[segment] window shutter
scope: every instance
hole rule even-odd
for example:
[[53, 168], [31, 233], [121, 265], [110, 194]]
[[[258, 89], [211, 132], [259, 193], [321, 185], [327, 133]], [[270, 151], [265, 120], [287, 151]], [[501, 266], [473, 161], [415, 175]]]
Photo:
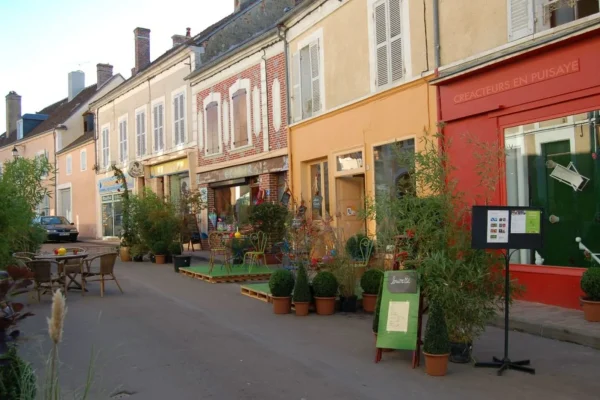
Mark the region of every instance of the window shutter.
[[141, 130], [142, 128], [141, 136], [141, 155], [145, 155], [146, 149], [146, 135], [145, 116], [145, 112], [140, 115], [141, 119]]
[[508, 33], [509, 41], [516, 40], [532, 34], [534, 33], [534, 23], [533, 0], [507, 0], [508, 6]]
[[236, 145], [236, 147], [246, 146], [249, 143], [248, 138], [249, 134], [248, 125], [247, 98], [248, 94], [245, 89], [241, 89], [243, 90], [238, 91], [237, 101], [238, 107], [237, 107], [238, 130], [239, 134], [237, 135], [238, 139]]
[[310, 58], [310, 50], [308, 45], [300, 49], [300, 75], [302, 110], [302, 118], [307, 118], [312, 116], [312, 76]]
[[157, 151], [159, 147], [158, 128], [158, 106], [154, 106], [156, 107], [153, 107], [153, 143], [154, 151]]
[[402, 41], [401, 0], [389, 0], [389, 15], [390, 39], [389, 43], [390, 49], [391, 78], [392, 82], [398, 81], [404, 77], [404, 71]]
[[174, 143], [178, 145], [179, 135], [179, 126], [180, 126], [178, 122], [179, 116], [179, 103], [178, 98], [175, 98], [174, 103], [174, 113], [173, 117], [174, 123]]
[[382, 0], [374, 4], [374, 18], [376, 46], [377, 81], [376, 86], [378, 87], [386, 86], [389, 82], [388, 76], [389, 76], [388, 44], [386, 5], [385, 0]]
[[159, 137], [160, 149], [164, 151], [164, 105], [160, 103], [159, 108]]
[[179, 139], [179, 143], [181, 144], [185, 142], [185, 122], [184, 117], [185, 113], [184, 104], [184, 96], [183, 94], [178, 97], [179, 105], [179, 125], [180, 123], [179, 132], [180, 136]]
[[312, 113], [315, 113], [321, 110], [321, 103], [320, 80], [320, 67], [319, 63], [320, 61], [319, 42], [317, 39], [315, 42], [311, 43], [309, 51], [310, 55], [311, 74], [312, 92]]
[[300, 57], [297, 51], [293, 56], [292, 66], [293, 70], [293, 121], [299, 121], [302, 117], [302, 102], [301, 98], [300, 65]]

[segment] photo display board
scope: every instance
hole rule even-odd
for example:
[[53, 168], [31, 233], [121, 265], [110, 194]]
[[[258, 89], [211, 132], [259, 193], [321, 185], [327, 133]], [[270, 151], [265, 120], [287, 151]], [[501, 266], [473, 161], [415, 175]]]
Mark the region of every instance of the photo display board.
[[419, 313], [420, 291], [417, 271], [405, 270], [403, 271], [386, 271], [384, 275], [380, 313], [376, 347], [404, 350], [415, 350], [417, 346], [418, 322]]
[[486, 206], [472, 206], [472, 248], [479, 249], [541, 249], [543, 245], [544, 215], [544, 209], [537, 207]]

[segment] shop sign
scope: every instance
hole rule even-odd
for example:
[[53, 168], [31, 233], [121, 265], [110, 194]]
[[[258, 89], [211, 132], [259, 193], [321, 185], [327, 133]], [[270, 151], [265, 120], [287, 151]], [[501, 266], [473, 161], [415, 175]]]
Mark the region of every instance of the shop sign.
[[289, 169], [287, 156], [283, 156], [262, 161], [226, 168], [201, 173], [197, 175], [197, 184], [218, 182], [223, 181], [244, 178], [269, 173], [285, 171]]
[[184, 159], [175, 160], [152, 166], [150, 170], [152, 178], [166, 175], [175, 174], [181, 172], [185, 172], [189, 170], [189, 162], [188, 158], [182, 158]]
[[[117, 177], [109, 177], [102, 179], [98, 182], [99, 193], [115, 192], [122, 188], [122, 182], [117, 183]], [[127, 183], [128, 190], [134, 190], [134, 181], [129, 175], [126, 179]]]

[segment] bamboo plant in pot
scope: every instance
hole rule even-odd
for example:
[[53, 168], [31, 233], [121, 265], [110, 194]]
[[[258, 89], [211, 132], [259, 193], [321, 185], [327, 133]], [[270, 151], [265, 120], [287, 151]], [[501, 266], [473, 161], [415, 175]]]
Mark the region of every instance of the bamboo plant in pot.
[[269, 286], [273, 300], [273, 309], [275, 314], [289, 314], [291, 307], [291, 295], [294, 288], [294, 277], [290, 270], [279, 269], [272, 274], [269, 280]]
[[378, 295], [380, 285], [383, 278], [383, 272], [378, 269], [370, 269], [364, 273], [361, 279], [360, 283], [363, 291], [362, 297], [362, 301], [363, 311], [371, 313], [375, 311]]
[[295, 312], [296, 316], [307, 316], [309, 312], [309, 308], [311, 297], [311, 293], [309, 284], [308, 277], [304, 264], [301, 264], [299, 267], [293, 293], [293, 300], [295, 308]]
[[168, 247], [166, 243], [162, 241], [156, 241], [152, 246], [152, 251], [154, 255], [156, 264], [165, 264], [166, 258], [167, 252], [168, 254]]
[[430, 310], [427, 322], [425, 334], [423, 351], [425, 356], [426, 371], [429, 376], [442, 376], [446, 375], [450, 350], [450, 345], [447, 326], [445, 320], [443, 308], [437, 305], [433, 304]]
[[335, 276], [330, 271], [322, 271], [317, 274], [313, 280], [313, 286], [316, 310], [318, 315], [332, 315], [335, 311], [335, 302], [338, 289], [338, 282]]
[[581, 299], [585, 319], [590, 322], [600, 322], [600, 267], [596, 266], [592, 266], [585, 271], [581, 279], [580, 285], [582, 290], [585, 294]]
[[356, 312], [357, 308], [356, 281], [356, 273], [354, 265], [345, 257], [340, 257], [338, 256], [330, 266], [339, 284], [341, 312]]

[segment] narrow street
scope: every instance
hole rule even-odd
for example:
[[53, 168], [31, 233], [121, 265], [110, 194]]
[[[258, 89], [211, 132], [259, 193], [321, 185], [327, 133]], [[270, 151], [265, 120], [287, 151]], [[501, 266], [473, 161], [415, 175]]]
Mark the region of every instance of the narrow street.
[[[421, 369], [411, 370], [409, 352], [385, 353], [383, 363], [373, 364], [374, 340], [371, 331], [371, 316], [360, 313], [354, 315], [338, 314], [328, 317], [275, 316], [268, 304], [240, 295], [238, 284], [210, 284], [175, 274], [171, 265], [160, 266], [147, 263], [118, 263], [116, 272], [125, 294], [120, 294], [114, 282], [107, 283], [107, 293], [101, 299], [98, 284], [93, 284], [85, 298], [78, 292], [70, 292], [67, 300], [68, 310], [60, 356], [62, 364], [60, 379], [66, 399], [84, 386], [91, 351], [96, 353], [92, 399], [124, 398], [151, 400], [220, 399], [436, 399], [597, 399], [600, 392], [600, 352], [582, 346], [550, 340], [516, 332], [511, 334], [511, 355], [515, 358], [530, 358], [538, 373], [534, 376], [511, 371], [499, 378], [493, 370], [476, 369], [468, 365], [451, 364], [446, 378], [431, 378]], [[41, 370], [48, 350], [46, 319], [50, 312], [50, 297], [46, 295], [41, 304], [32, 303], [31, 308], [37, 315], [24, 321], [20, 328], [29, 339], [21, 348], [23, 354]], [[500, 354], [502, 347], [502, 330], [490, 327], [484, 337], [475, 344], [475, 356], [482, 361]]]

